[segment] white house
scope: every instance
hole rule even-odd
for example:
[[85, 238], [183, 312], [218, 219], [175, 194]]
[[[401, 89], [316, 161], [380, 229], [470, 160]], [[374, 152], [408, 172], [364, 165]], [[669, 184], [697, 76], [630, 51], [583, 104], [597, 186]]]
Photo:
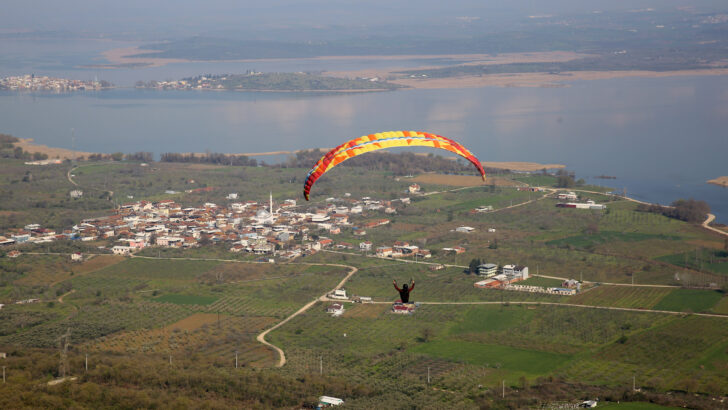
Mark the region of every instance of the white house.
[[508, 265], [504, 265], [502, 268], [502, 274], [506, 275], [511, 276], [515, 274], [515, 265], [510, 264]]
[[80, 252], [76, 252], [71, 254], [71, 260], [74, 261], [82, 261], [83, 257], [81, 253]]
[[128, 246], [123, 246], [117, 245], [112, 248], [112, 252], [117, 255], [128, 255], [132, 252], [132, 248]]
[[344, 308], [343, 304], [339, 303], [334, 303], [330, 305], [326, 308], [327, 313], [332, 313], [332, 316], [339, 316], [343, 314], [344, 312]]
[[372, 248], [372, 242], [368, 241], [364, 241], [366, 242], [361, 242], [359, 245], [361, 251], [370, 251]]

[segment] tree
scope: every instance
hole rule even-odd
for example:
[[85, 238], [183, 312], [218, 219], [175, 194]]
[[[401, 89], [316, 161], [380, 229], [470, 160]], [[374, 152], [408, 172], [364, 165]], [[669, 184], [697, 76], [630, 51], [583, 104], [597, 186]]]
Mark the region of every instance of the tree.
[[124, 158], [124, 154], [121, 152], [115, 152], [111, 154], [111, 158], [115, 161], [120, 161]]
[[557, 181], [556, 186], [566, 188], [575, 187], [575, 175], [573, 172], [567, 171], [565, 169], [561, 169], [557, 171]]
[[481, 263], [481, 261], [478, 257], [478, 259], [472, 259], [469, 264], [469, 273], [477, 273], [478, 267]]

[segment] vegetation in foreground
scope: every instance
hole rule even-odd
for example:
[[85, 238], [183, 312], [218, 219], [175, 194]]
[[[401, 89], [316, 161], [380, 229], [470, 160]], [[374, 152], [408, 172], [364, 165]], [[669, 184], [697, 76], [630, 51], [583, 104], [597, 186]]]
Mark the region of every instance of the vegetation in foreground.
[[[0, 386], [0, 407], [234, 407], [294, 407], [312, 404], [322, 394], [344, 398], [350, 408], [370, 408], [402, 403], [419, 407], [530, 407], [595, 398], [613, 402], [634, 401], [715, 409], [714, 397], [728, 394], [728, 318], [696, 316], [696, 312], [725, 313], [728, 299], [718, 288], [726, 284], [721, 238], [694, 225], [658, 214], [637, 212], [636, 205], [607, 195], [580, 192], [581, 196], [609, 205], [605, 213], [555, 208], [557, 200], [499, 185], [449, 191], [450, 187], [422, 184], [425, 192], [444, 192], [414, 198], [383, 227], [372, 229], [364, 239], [345, 229], [334, 240], [354, 244], [367, 239], [378, 245], [404, 239], [433, 250], [433, 262], [461, 266], [434, 271], [423, 265], [366, 257], [354, 251], [335, 253], [322, 252], [287, 264], [253, 264], [215, 244], [187, 251], [152, 248], [144, 252], [150, 259], [98, 255], [79, 264], [68, 261], [69, 252], [99, 253], [95, 243], [59, 242], [45, 246], [21, 247], [22, 256], [0, 262], [0, 351], [6, 352], [7, 383]], [[74, 169], [75, 181], [88, 192], [114, 191], [115, 195], [154, 200], [172, 198], [184, 205], [221, 201], [228, 192], [245, 192], [243, 199], [264, 200], [272, 188], [276, 201], [299, 195], [301, 168], [268, 168], [171, 163], [91, 162]], [[4, 162], [0, 190], [17, 192], [6, 200], [1, 218], [8, 228], [41, 221], [63, 228], [62, 214], [74, 223], [81, 217], [104, 215], [114, 203], [91, 194], [75, 201], [66, 201], [68, 166], [34, 168], [14, 159]], [[289, 362], [281, 369], [271, 368], [277, 355], [256, 341], [256, 335], [333, 287], [345, 274], [346, 268], [298, 264], [336, 263], [360, 267], [345, 287], [350, 294], [370, 296], [379, 301], [394, 300], [391, 278], [418, 282], [412, 298], [425, 302], [491, 302], [495, 305], [421, 305], [413, 316], [391, 315], [386, 304], [347, 304], [344, 316], [332, 319], [320, 303], [270, 334], [268, 339], [285, 350]], [[532, 274], [581, 279], [603, 283], [573, 297], [544, 295], [473, 288], [477, 278], [464, 272], [469, 261], [528, 264]], [[400, 198], [410, 182], [387, 171], [370, 171], [366, 177], [356, 168], [343, 167], [320, 181], [319, 195]], [[59, 336], [71, 329], [66, 372], [79, 379], [52, 387], [43, 383], [60, 376]], [[678, 288], [611, 286], [634, 282], [687, 287]], [[543, 185], [557, 185], [555, 176], [528, 176]], [[27, 208], [23, 194], [33, 202], [46, 200], [47, 208]], [[477, 228], [471, 235], [452, 232], [460, 224]], [[447, 254], [443, 247], [464, 246], [464, 255]], [[530, 284], [555, 285], [555, 280], [536, 276]], [[25, 298], [40, 298], [40, 303], [17, 305], [8, 303]], [[497, 212], [473, 213], [473, 208], [491, 204]], [[256, 183], [264, 174], [273, 185], [263, 187]], [[187, 188], [203, 186], [213, 189], [184, 193]], [[594, 306], [636, 309], [632, 311], [598, 309]], [[639, 312], [645, 308], [683, 314]], [[26, 171], [34, 175], [33, 181], [21, 181]], [[89, 354], [89, 371], [84, 371], [85, 354]], [[633, 376], [641, 392], [631, 391]], [[181, 257], [218, 260], [174, 260]]]

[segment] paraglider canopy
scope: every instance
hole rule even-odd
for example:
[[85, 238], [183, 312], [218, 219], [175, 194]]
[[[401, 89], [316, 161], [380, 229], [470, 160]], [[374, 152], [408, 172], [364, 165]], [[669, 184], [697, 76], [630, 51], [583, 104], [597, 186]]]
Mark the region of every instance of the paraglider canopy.
[[359, 155], [376, 150], [394, 147], [423, 146], [447, 150], [465, 158], [475, 166], [485, 182], [485, 172], [479, 160], [468, 150], [458, 143], [448, 138], [436, 134], [414, 131], [392, 131], [366, 135], [353, 139], [333, 149], [324, 155], [313, 167], [309, 172], [304, 183], [303, 195], [308, 201], [311, 188], [318, 178], [342, 162]]

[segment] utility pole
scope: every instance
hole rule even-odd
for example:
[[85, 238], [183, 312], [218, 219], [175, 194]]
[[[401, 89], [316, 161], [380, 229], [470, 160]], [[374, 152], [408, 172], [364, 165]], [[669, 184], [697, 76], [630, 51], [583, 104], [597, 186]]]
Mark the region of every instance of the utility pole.
[[506, 397], [505, 396], [505, 380], [503, 380], [502, 383], [502, 398]]
[[429, 386], [430, 382], [430, 366], [428, 366], [427, 369], [427, 383]]
[[85, 357], [85, 371], [88, 372], [88, 354], [86, 354]]
[[5, 370], [6, 366], [2, 366], [3, 372], [3, 383], [6, 383], [5, 372]]
[[236, 349], [235, 354], [235, 367], [237, 370], [238, 366], [238, 352]]
[[323, 372], [323, 367], [322, 356], [320, 356], [320, 373], [322, 376]]
[[172, 365], [172, 357], [170, 353], [169, 358], [169, 364]]
[[637, 376], [633, 375], [633, 391], [636, 391], [636, 377]]
[[57, 340], [59, 341], [59, 375], [62, 379], [66, 377], [66, 373], [68, 369], [67, 354], [70, 338], [70, 328], [67, 328], [67, 332], [59, 337]]

